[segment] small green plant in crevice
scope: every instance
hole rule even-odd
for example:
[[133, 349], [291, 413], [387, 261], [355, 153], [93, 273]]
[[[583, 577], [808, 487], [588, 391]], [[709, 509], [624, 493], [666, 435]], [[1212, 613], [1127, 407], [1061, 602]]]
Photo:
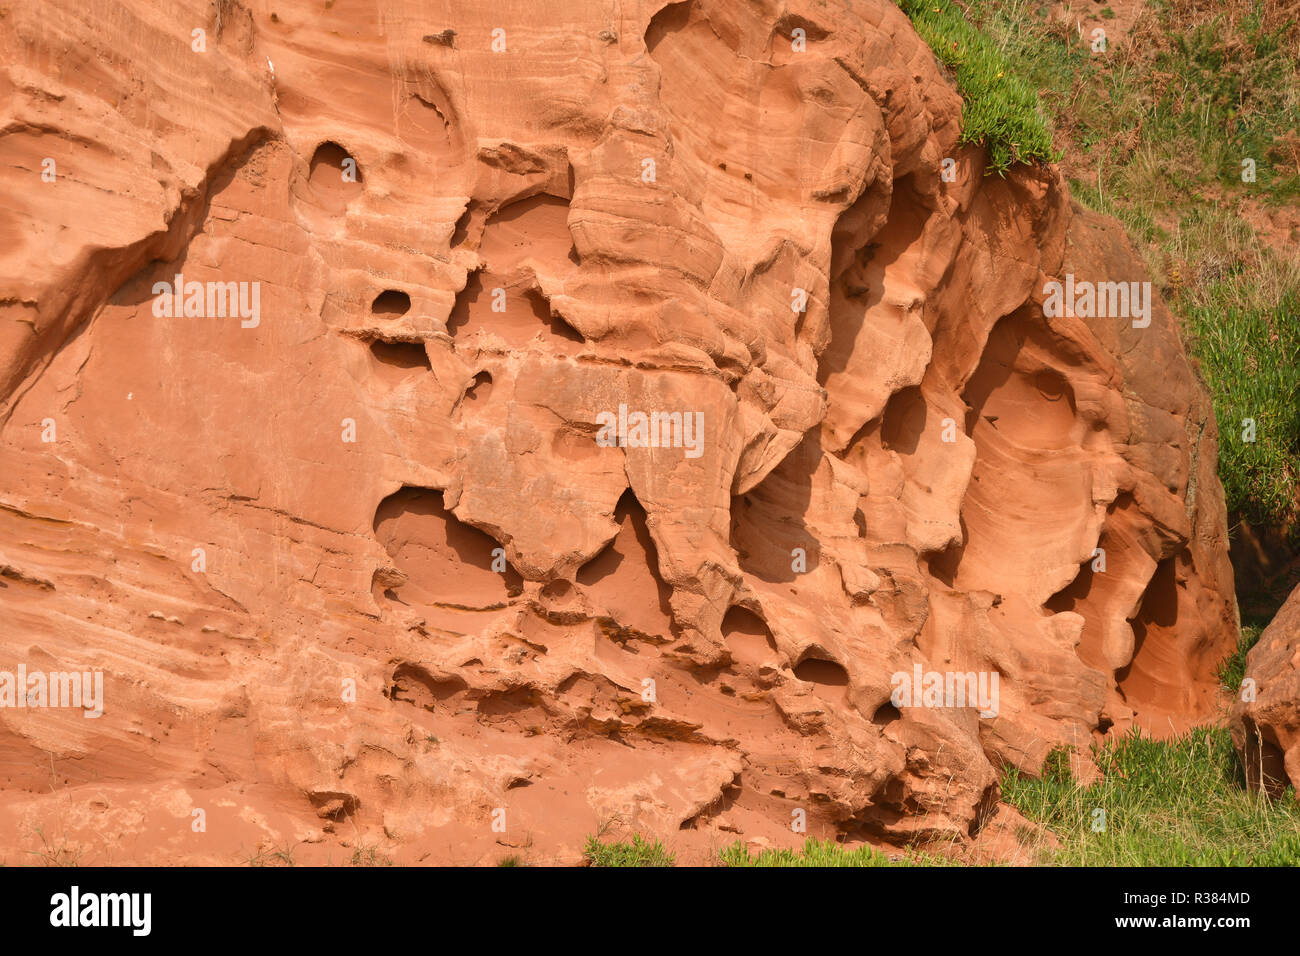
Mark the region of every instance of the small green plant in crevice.
[[1200, 727], [1168, 740], [1155, 740], [1131, 730], [1128, 735], [1092, 748], [1092, 757], [1102, 776], [1086, 787], [1069, 775], [1067, 752], [1053, 752], [1037, 777], [1007, 768], [1002, 779], [1002, 797], [1031, 820], [1046, 826], [1061, 840], [1059, 849], [1042, 849], [1040, 863], [1087, 866], [1300, 865], [1300, 806], [1290, 788], [1276, 800], [1246, 789], [1243, 769], [1226, 727]]
[[1246, 675], [1246, 658], [1250, 650], [1254, 647], [1263, 631], [1264, 625], [1259, 623], [1243, 624], [1238, 644], [1232, 653], [1220, 664], [1217, 674], [1222, 685], [1233, 694], [1237, 694]]
[[1016, 73], [1000, 50], [965, 18], [961, 9], [949, 0], [898, 0], [899, 5], [940, 61], [954, 72], [956, 84], [963, 98], [961, 142], [983, 144], [989, 151], [989, 172], [1004, 174], [1014, 164], [1056, 160], [1049, 126], [1039, 108], [1036, 92]]
[[1046, 782], [1059, 785], [1070, 783], [1073, 779], [1070, 764], [1070, 755], [1075, 748], [1063, 746], [1058, 746], [1050, 750], [1045, 759], [1040, 772], [1040, 778]]
[[606, 843], [593, 836], [589, 837], [584, 848], [584, 854], [590, 866], [599, 867], [671, 867], [675, 865], [675, 858], [658, 840], [650, 841], [634, 833], [630, 841]]

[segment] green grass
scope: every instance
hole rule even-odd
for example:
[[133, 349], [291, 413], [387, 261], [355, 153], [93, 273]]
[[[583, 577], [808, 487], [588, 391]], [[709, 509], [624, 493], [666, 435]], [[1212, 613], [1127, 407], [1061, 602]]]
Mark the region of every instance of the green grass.
[[949, 861], [911, 851], [900, 861], [893, 863], [886, 854], [867, 846], [847, 848], [837, 843], [809, 838], [801, 849], [767, 849], [754, 854], [743, 842], [738, 841], [722, 851], [719, 858], [722, 865], [730, 867], [870, 867], [952, 865]]
[[[1092, 752], [1104, 777], [1086, 788], [1071, 779], [1064, 753], [1051, 754], [1038, 778], [1008, 769], [1002, 779], [1003, 798], [1030, 819], [1046, 826], [1061, 840], [1060, 850], [1044, 850], [1040, 863], [1079, 866], [1300, 865], [1300, 805], [1290, 789], [1275, 801], [1246, 790], [1240, 764], [1226, 728], [1197, 728], [1178, 738], [1158, 742], [1132, 733]], [[1105, 832], [1093, 832], [1097, 809], [1105, 811]]]
[[260, 848], [243, 859], [251, 867], [281, 866], [290, 867], [297, 866], [293, 854], [296, 846], [285, 845], [281, 847]]
[[667, 851], [658, 840], [650, 841], [635, 833], [630, 841], [606, 843], [593, 836], [589, 837], [584, 848], [584, 854], [590, 866], [599, 867], [672, 867], [675, 863], [674, 855]]
[[[1254, 158], [1257, 164], [1257, 193], [1278, 202], [1300, 195], [1300, 161], [1293, 142], [1296, 112], [1300, 105], [1300, 66], [1296, 65], [1300, 33], [1295, 19], [1267, 18], [1262, 0], [1229, 0], [1210, 8], [1185, 0], [1153, 0], [1127, 37], [1099, 18], [1083, 20], [1081, 35], [1073, 22], [1051, 21], [1047, 4], [1027, 0], [965, 0], [967, 15], [997, 54], [1044, 104], [1055, 129], [1111, 170], [1130, 169], [1143, 185], [1159, 185], [1159, 198], [1175, 199], [1188, 185], [1214, 183], [1240, 188], [1241, 159]], [[1090, 35], [1097, 26], [1107, 30], [1107, 51], [1094, 54]], [[931, 6], [915, 0], [904, 7]]]
[[1240, 691], [1242, 682], [1246, 675], [1246, 658], [1250, 650], [1254, 647], [1267, 624], [1267, 620], [1256, 620], [1243, 623], [1237, 646], [1232, 653], [1220, 664], [1217, 674], [1222, 685], [1234, 696]]
[[886, 855], [869, 847], [863, 846], [849, 849], [830, 841], [823, 842], [811, 837], [801, 849], [767, 849], [753, 855], [743, 842], [738, 841], [722, 851], [720, 857], [722, 864], [729, 867], [883, 867], [891, 865]]
[[[886, 854], [866, 846], [846, 848], [834, 842], [809, 838], [801, 849], [768, 849], [753, 854], [741, 840], [721, 850], [718, 858], [721, 865], [731, 867], [861, 867], [953, 865], [950, 861], [909, 850], [900, 862], [892, 862]], [[629, 841], [606, 843], [593, 836], [588, 838], [583, 854], [591, 866], [608, 867], [671, 867], [675, 865], [675, 857], [665, 849], [659, 841], [650, 841], [635, 833]]]
[[[1252, 307], [1240, 303], [1241, 291], [1231, 287], [1237, 276], [1210, 285], [1205, 302], [1188, 303], [1185, 311], [1191, 348], [1200, 360], [1220, 429], [1219, 472], [1229, 509], [1256, 523], [1285, 526], [1295, 533], [1297, 503], [1300, 498], [1300, 290], [1290, 290], [1276, 306]], [[1253, 433], [1247, 433], [1247, 420], [1253, 421]]]
[[990, 154], [989, 172], [1005, 173], [1013, 164], [1056, 159], [1048, 126], [1039, 109], [1036, 93], [1012, 68], [1005, 56], [963, 16], [961, 9], [948, 0], [898, 0], [899, 5], [942, 63], [954, 72], [957, 87], [963, 98], [961, 142], [986, 145]]

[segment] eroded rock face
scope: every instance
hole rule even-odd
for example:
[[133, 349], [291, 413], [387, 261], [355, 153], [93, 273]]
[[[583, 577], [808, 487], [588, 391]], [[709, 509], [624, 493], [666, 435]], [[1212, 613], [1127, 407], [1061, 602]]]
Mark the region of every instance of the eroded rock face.
[[[489, 4], [263, 3], [16, 3], [0, 29], [5, 105], [0, 313], [0, 669], [103, 671], [103, 716], [68, 708], [0, 709], [0, 833], [16, 853], [54, 820], [89, 862], [227, 862], [299, 840], [322, 863], [379, 841], [398, 862], [485, 862], [523, 845], [536, 861], [574, 859], [584, 837], [616, 821], [698, 854], [739, 837], [795, 844], [808, 835], [969, 842], [998, 805], [998, 766], [1037, 769], [1048, 751], [1137, 723], [1162, 729], [1212, 711], [1216, 665], [1235, 643], [1235, 617], [1212, 415], [1161, 303], [1142, 329], [1126, 314], [1045, 316], [1050, 280], [1144, 281], [1118, 226], [1075, 209], [1051, 167], [985, 178], [981, 151], [957, 147], [961, 101], [903, 15], [885, 0], [840, 5], [692, 0], [674, 3], [565, 3], [562, 15], [512, 20]], [[900, 675], [966, 673], [998, 693], [992, 705], [902, 706]], [[242, 313], [167, 315], [188, 283], [247, 283]], [[656, 447], [634, 447], [639, 413], [680, 416]]]
[[1245, 678], [1234, 703], [1231, 724], [1234, 743], [1243, 757], [1248, 784], [1277, 797], [1288, 785], [1300, 789], [1300, 592], [1298, 588], [1290, 597], [1263, 633], [1246, 658]]

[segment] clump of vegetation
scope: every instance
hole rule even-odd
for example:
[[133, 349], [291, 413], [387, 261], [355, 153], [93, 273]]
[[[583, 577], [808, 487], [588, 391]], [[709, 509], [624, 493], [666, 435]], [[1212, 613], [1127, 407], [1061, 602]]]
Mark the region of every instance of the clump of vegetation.
[[1068, 754], [1054, 751], [1037, 778], [1009, 768], [1002, 779], [1003, 798], [1031, 820], [1047, 826], [1062, 841], [1059, 850], [1042, 849], [1040, 863], [1083, 866], [1300, 865], [1300, 804], [1290, 788], [1276, 800], [1247, 790], [1238, 758], [1226, 728], [1196, 728], [1177, 738], [1160, 741], [1141, 736], [1135, 731], [1091, 752], [1103, 776], [1089, 786], [1080, 786], [1069, 773]]
[[957, 86], [963, 98], [961, 142], [983, 144], [988, 148], [990, 159], [989, 171], [1003, 174], [1014, 164], [1057, 159], [1048, 125], [1040, 110], [1034, 90], [1013, 70], [1003, 53], [964, 17], [960, 8], [948, 0], [899, 0], [899, 5], [942, 63], [954, 71]]
[[349, 863], [353, 866], [365, 867], [392, 866], [393, 862], [391, 858], [379, 852], [377, 847], [362, 846], [355, 848]]
[[32, 830], [41, 841], [41, 849], [27, 852], [38, 859], [39, 865], [59, 867], [73, 867], [81, 865], [83, 851], [70, 844], [66, 836], [62, 836], [55, 841], [48, 839], [42, 827], [33, 827]]
[[724, 866], [733, 867], [881, 867], [893, 865], [885, 854], [866, 846], [846, 848], [837, 843], [810, 838], [801, 849], [765, 849], [754, 855], [743, 841], [738, 841], [720, 852], [720, 861]]
[[245, 858], [245, 862], [251, 867], [293, 867], [297, 865], [293, 855], [296, 846], [285, 845], [280, 847], [261, 846]]
[[589, 837], [584, 848], [584, 854], [590, 866], [599, 867], [671, 867], [675, 865], [675, 858], [658, 840], [650, 841], [635, 833], [630, 841], [606, 843], [593, 836]]
[[1246, 656], [1258, 641], [1264, 628], [1263, 623], [1245, 623], [1242, 627], [1237, 648], [1220, 664], [1217, 674], [1223, 686], [1234, 695], [1239, 691], [1246, 674]]
[[[1199, 204], [1200, 198], [1186, 191], [1215, 184], [1237, 190], [1248, 184], [1260, 200], [1277, 204], [1300, 197], [1300, 138], [1294, 119], [1300, 100], [1300, 23], [1280, 5], [1254, 0], [1228, 0], [1210, 5], [1194, 0], [1156, 0], [1144, 6], [1129, 30], [1122, 33], [1099, 18], [1053, 18], [1049, 5], [1038, 0], [965, 0], [963, 7], [972, 27], [1042, 103], [1072, 171], [1092, 174], [1104, 166], [1107, 186], [1128, 202]], [[1243, 159], [1256, 160], [1256, 183], [1241, 181]], [[1106, 50], [1093, 50], [1093, 29], [1106, 30]], [[939, 6], [910, 0], [903, 8]]]

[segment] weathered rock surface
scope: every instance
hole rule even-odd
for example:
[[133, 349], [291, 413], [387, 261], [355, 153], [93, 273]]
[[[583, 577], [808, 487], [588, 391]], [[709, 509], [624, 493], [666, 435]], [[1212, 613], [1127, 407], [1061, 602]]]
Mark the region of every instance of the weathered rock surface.
[[[898, 843], [931, 836], [967, 845], [998, 806], [998, 767], [1036, 768], [1054, 745], [1079, 746], [1136, 722], [1160, 731], [1212, 713], [1216, 665], [1235, 643], [1235, 612], [1211, 412], [1161, 303], [1144, 329], [1127, 318], [1045, 317], [1044, 284], [1067, 273], [1094, 282], [1146, 279], [1116, 224], [1079, 211], [1050, 166], [986, 178], [982, 152], [957, 146], [961, 99], [892, 3], [583, 2], [548, 10], [475, 3], [91, 2], [19, 0], [0, 22], [0, 195], [0, 669], [103, 671], [104, 715], [64, 708], [0, 710], [0, 854], [13, 856], [59, 838], [85, 862], [234, 862], [278, 846], [323, 863], [375, 845], [399, 862], [488, 863], [511, 851], [540, 862], [574, 860], [585, 836], [611, 824], [657, 834], [688, 857], [738, 838], [793, 844], [798, 810], [811, 834]], [[894, 707], [895, 673], [997, 674], [997, 716], [970, 707]], [[609, 447], [597, 442], [602, 414], [629, 411], [703, 413], [698, 447]], [[258, 316], [159, 317], [156, 283], [260, 283]]]
[[1277, 796], [1289, 785], [1300, 790], [1300, 589], [1296, 589], [1247, 655], [1244, 681], [1233, 706], [1231, 725], [1234, 743], [1243, 756], [1248, 784]]

